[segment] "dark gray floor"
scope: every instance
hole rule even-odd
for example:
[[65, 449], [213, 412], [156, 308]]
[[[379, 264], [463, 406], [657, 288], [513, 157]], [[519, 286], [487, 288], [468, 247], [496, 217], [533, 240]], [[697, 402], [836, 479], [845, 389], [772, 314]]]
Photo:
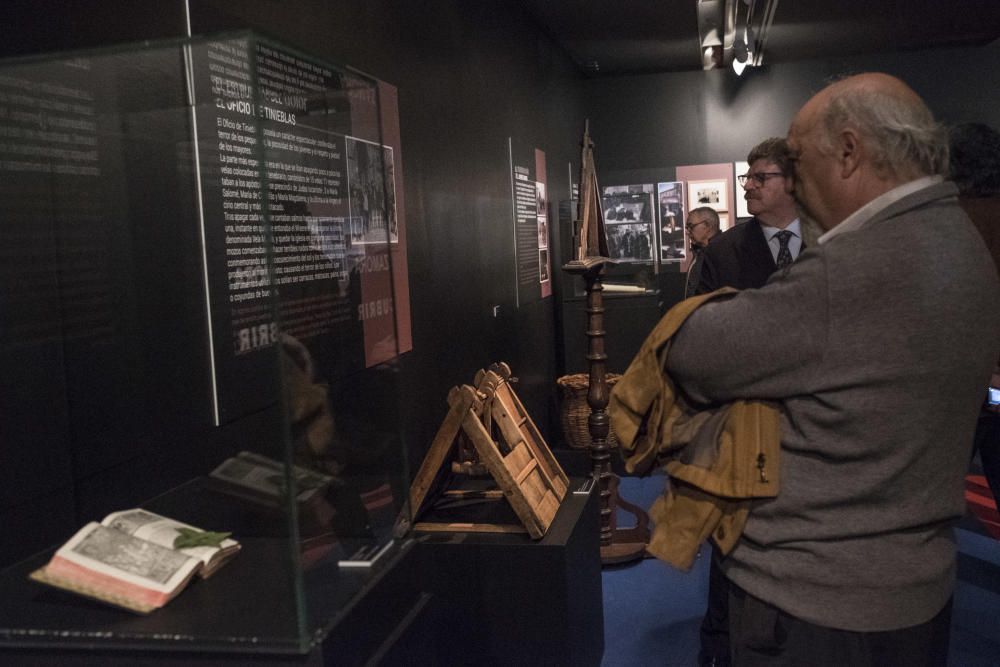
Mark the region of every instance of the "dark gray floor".
[[[604, 667], [687, 667], [696, 665], [699, 626], [707, 594], [708, 550], [700, 556], [690, 572], [683, 573], [657, 560], [649, 559], [629, 565], [605, 568], [603, 575], [605, 639]], [[956, 667], [1000, 667], [1000, 542], [974, 530], [974, 525], [967, 520], [958, 531], [960, 553], [959, 579], [954, 602], [950, 664]], [[623, 477], [619, 491], [624, 499], [647, 508], [663, 490], [664, 477], [655, 476], [644, 479]], [[628, 518], [624, 515], [621, 520], [624, 526]]]

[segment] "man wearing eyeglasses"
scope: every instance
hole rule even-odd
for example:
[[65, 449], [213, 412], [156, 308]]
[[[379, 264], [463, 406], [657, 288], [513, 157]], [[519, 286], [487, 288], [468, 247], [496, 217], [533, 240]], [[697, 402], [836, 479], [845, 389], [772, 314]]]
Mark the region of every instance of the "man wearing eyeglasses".
[[[748, 211], [755, 217], [726, 231], [704, 250], [695, 294], [702, 294], [727, 286], [743, 289], [761, 288], [779, 268], [786, 268], [797, 258], [802, 249], [802, 231], [794, 199], [786, 187], [791, 181], [788, 168], [788, 146], [784, 138], [769, 138], [756, 145], [748, 154], [749, 172], [737, 178], [743, 188]], [[713, 549], [709, 578], [709, 591], [707, 608], [700, 630], [701, 647], [698, 663], [704, 667], [729, 666], [728, 587], [717, 551]]]
[[693, 260], [688, 269], [685, 287], [685, 299], [698, 293], [701, 269], [703, 264], [702, 255], [708, 244], [719, 237], [720, 231], [720, 221], [718, 213], [712, 208], [705, 206], [690, 210], [688, 217], [688, 222], [685, 226], [687, 231], [693, 256]]
[[755, 146], [748, 155], [749, 172], [739, 177], [749, 212], [755, 217], [727, 231], [705, 251], [697, 293], [706, 293], [725, 286], [746, 289], [762, 287], [776, 270], [787, 267], [796, 259], [802, 249], [802, 231], [795, 203], [786, 186], [789, 180], [787, 144], [783, 138], [769, 138]]

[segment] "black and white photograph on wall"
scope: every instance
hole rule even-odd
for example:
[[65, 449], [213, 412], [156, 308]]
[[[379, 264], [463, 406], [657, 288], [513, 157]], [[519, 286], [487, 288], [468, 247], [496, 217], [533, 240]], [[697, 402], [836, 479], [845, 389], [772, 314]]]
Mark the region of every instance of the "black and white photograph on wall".
[[[350, 195], [350, 214], [352, 219], [351, 244], [399, 243], [396, 216], [393, 152], [391, 148], [347, 136], [346, 143], [348, 188]], [[353, 224], [356, 218], [360, 224]]]
[[539, 282], [542, 283], [549, 281], [550, 278], [549, 273], [549, 258], [547, 249], [539, 249]]
[[625, 224], [606, 225], [609, 253], [611, 259], [621, 262], [650, 262], [653, 258], [652, 254], [653, 242], [651, 225], [643, 223], [623, 223]]
[[652, 191], [631, 194], [624, 192], [615, 193], [601, 197], [605, 215], [605, 224], [608, 237], [610, 258], [624, 263], [633, 262], [651, 262], [654, 258], [653, 252], [656, 246], [656, 239], [654, 227], [656, 216], [654, 209], [654, 195]]
[[717, 211], [722, 212], [728, 211], [727, 182], [723, 180], [708, 180], [704, 181], [688, 181], [688, 210], [704, 206], [710, 207]]
[[547, 216], [543, 215], [539, 215], [537, 218], [538, 232], [538, 248], [548, 248], [548, 231]]
[[738, 184], [739, 182], [738, 177], [749, 173], [749, 164], [744, 161], [738, 161], [734, 163], [734, 181], [737, 185], [734, 195], [736, 215], [737, 219], [744, 219], [752, 217], [747, 208], [747, 203], [744, 197], [744, 193]]
[[546, 214], [547, 208], [546, 185], [540, 182], [535, 182], [536, 192], [536, 214], [540, 216]]
[[643, 205], [642, 200], [633, 200], [629, 198], [609, 197], [611, 198], [604, 198], [605, 214], [605, 223], [634, 222], [640, 221], [642, 213]]
[[662, 263], [679, 262], [685, 258], [685, 230], [684, 226], [685, 218], [683, 187], [683, 182], [663, 182], [657, 184], [657, 195], [660, 226], [660, 259]]

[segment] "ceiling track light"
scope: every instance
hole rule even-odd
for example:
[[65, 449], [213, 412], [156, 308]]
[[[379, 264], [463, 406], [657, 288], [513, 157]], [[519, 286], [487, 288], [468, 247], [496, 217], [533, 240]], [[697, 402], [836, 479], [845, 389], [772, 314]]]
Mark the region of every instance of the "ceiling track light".
[[744, 29], [742, 36], [737, 38], [734, 44], [733, 50], [732, 67], [737, 76], [741, 76], [743, 72], [749, 63], [751, 56], [748, 44], [746, 29]]
[[751, 62], [751, 49], [749, 39], [749, 24], [756, 0], [727, 0], [727, 20], [731, 20], [733, 39], [731, 47], [726, 54], [726, 60], [732, 67], [737, 76], [741, 76], [745, 69]]
[[722, 67], [723, 59], [723, 50], [721, 45], [716, 45], [712, 46], [706, 46], [702, 51], [702, 66], [704, 70], [716, 69]]
[[696, 0], [700, 54], [703, 69], [708, 70], [732, 66], [737, 75], [741, 75], [746, 67], [760, 67], [763, 63], [763, 56], [769, 30], [773, 22], [779, 0]]
[[769, 30], [773, 22], [779, 0], [696, 0], [700, 55], [703, 69], [707, 70], [721, 68], [731, 64], [737, 75], [741, 75], [746, 67], [759, 67], [763, 65], [764, 53]]
[[696, 0], [700, 55], [703, 69], [708, 70], [723, 67], [725, 63], [724, 48], [726, 41], [725, 9], [727, 4], [730, 0]]

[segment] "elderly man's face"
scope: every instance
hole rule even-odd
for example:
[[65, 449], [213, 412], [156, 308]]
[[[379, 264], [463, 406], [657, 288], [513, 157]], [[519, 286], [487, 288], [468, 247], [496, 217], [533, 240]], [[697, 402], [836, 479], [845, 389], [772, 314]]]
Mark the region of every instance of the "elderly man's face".
[[787, 185], [799, 206], [826, 231], [841, 221], [834, 218], [833, 207], [836, 196], [834, 191], [837, 181], [834, 157], [823, 150], [821, 129], [816, 121], [818, 115], [815, 97], [797, 114], [790, 128], [787, 139], [791, 155], [791, 167], [793, 177]]
[[689, 231], [690, 239], [693, 243], [703, 246], [705, 246], [714, 231], [714, 227], [711, 223], [712, 219], [708, 213], [702, 212], [696, 212], [689, 215], [687, 226]]

